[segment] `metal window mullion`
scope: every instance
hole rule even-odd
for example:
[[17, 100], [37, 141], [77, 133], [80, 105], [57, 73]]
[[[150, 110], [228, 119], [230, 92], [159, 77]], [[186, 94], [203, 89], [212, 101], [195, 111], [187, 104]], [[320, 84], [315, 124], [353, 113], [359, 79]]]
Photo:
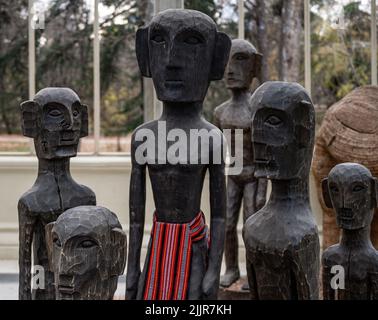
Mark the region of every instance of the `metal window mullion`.
[[245, 39], [245, 15], [244, 4], [244, 0], [238, 0], [238, 12], [239, 16], [238, 31], [238, 38], [241, 39]]
[[311, 97], [312, 90], [311, 75], [312, 72], [311, 67], [311, 18], [310, 0], [304, 0], [304, 35], [305, 53], [304, 51], [305, 57], [305, 69], [304, 67], [305, 75], [305, 87]]
[[371, 3], [371, 64], [372, 70], [371, 69], [372, 76], [372, 80], [371, 78], [372, 85], [377, 85], [378, 81], [377, 71], [377, 9], [376, 0], [372, 0]]
[[99, 0], [95, 0], [94, 17], [94, 23], [93, 21], [94, 29], [94, 60], [93, 58], [94, 66], [94, 117], [94, 152], [97, 156], [100, 151], [100, 50], [99, 27]]
[[[35, 95], [36, 89], [36, 69], [35, 46], [35, 31], [32, 26], [33, 16], [34, 0], [29, 0], [28, 3], [28, 90], [29, 100], [33, 100]], [[34, 143], [33, 139], [29, 139], [29, 152], [33, 155], [35, 152], [34, 147]]]

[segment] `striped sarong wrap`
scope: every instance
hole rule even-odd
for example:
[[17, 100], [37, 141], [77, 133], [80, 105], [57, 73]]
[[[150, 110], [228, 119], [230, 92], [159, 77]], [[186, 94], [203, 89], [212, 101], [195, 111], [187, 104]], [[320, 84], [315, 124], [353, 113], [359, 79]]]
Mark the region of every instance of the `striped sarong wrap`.
[[192, 251], [192, 244], [205, 238], [207, 239], [207, 244], [209, 244], [208, 228], [205, 222], [205, 216], [201, 211], [192, 222], [185, 224], [177, 224], [158, 222], [156, 220], [156, 215], [154, 215], [154, 224], [151, 232], [150, 251], [147, 273], [143, 297], [144, 300], [185, 300], [187, 297]]

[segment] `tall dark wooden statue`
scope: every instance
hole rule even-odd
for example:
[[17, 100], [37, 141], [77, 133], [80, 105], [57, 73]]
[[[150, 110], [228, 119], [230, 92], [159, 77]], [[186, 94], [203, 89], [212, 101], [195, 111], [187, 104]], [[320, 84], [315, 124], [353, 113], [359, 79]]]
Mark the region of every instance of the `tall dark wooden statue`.
[[[226, 197], [223, 157], [219, 157], [219, 162], [213, 160], [213, 154], [222, 153], [223, 136], [220, 130], [205, 120], [201, 114], [202, 106], [210, 81], [222, 79], [229, 55], [231, 42], [228, 36], [217, 31], [215, 23], [207, 16], [199, 12], [190, 10], [167, 10], [154, 17], [149, 26], [138, 30], [136, 44], [138, 63], [143, 76], [152, 77], [159, 100], [163, 101], [163, 112], [159, 120], [147, 123], [136, 129], [132, 139], [132, 172], [130, 186], [130, 237], [127, 276], [126, 299], [216, 299], [219, 286], [220, 270], [224, 244]], [[145, 176], [147, 166], [151, 182], [156, 209], [152, 233], [145, 265], [142, 275], [140, 269], [140, 257], [145, 215]], [[210, 176], [211, 228], [211, 242], [208, 250], [207, 228], [200, 207], [203, 183], [207, 170]], [[211, 133], [213, 138], [206, 143], [193, 147], [189, 141], [190, 133], [194, 130], [201, 130], [202, 135]], [[147, 139], [146, 143], [152, 141], [152, 150], [147, 150], [146, 162], [141, 161], [139, 150], [145, 143], [137, 137], [149, 131], [157, 139]], [[178, 161], [169, 161], [176, 153], [180, 148]], [[177, 140], [177, 135], [184, 135], [184, 140]]]
[[315, 120], [314, 107], [305, 89], [298, 84], [281, 82], [267, 82], [257, 89], [252, 98], [252, 107], [255, 112], [252, 123], [252, 140], [254, 152], [255, 174], [257, 178], [265, 177], [272, 181], [272, 192], [267, 204], [259, 211], [246, 221], [243, 231], [243, 236], [247, 252], [247, 269], [252, 299], [318, 299], [319, 260], [320, 248], [317, 227], [310, 208], [308, 182], [314, 142]]
[[126, 236], [116, 215], [106, 208], [93, 206], [80, 206], [66, 211], [55, 221], [46, 226], [46, 236], [48, 247], [50, 265], [55, 277], [56, 300], [112, 300], [117, 287], [118, 276], [123, 274], [126, 262], [127, 241]]
[[69, 168], [70, 158], [76, 156], [79, 140], [88, 134], [88, 118], [87, 107], [81, 103], [79, 98], [75, 92], [68, 88], [45, 88], [37, 93], [33, 101], [28, 101], [21, 104], [22, 118], [22, 129], [25, 136], [33, 138], [37, 157], [39, 161], [38, 176], [32, 188], [21, 197], [18, 204], [19, 222], [19, 299], [32, 299], [31, 279], [32, 259], [32, 244], [33, 246], [33, 265], [38, 265], [43, 267], [45, 271], [45, 284], [33, 291], [33, 299], [55, 299], [53, 274], [48, 271], [48, 261], [44, 228], [46, 224], [55, 221], [59, 215], [67, 209], [82, 205], [96, 204], [95, 194], [88, 187], [78, 184], [72, 179]]
[[[237, 226], [242, 199], [243, 201], [243, 223], [251, 215], [262, 208], [265, 204], [267, 188], [267, 179], [258, 179], [254, 177], [253, 152], [251, 140], [251, 126], [252, 112], [250, 103], [251, 97], [251, 89], [252, 81], [260, 75], [262, 60], [262, 55], [258, 53], [254, 46], [246, 40], [235, 39], [232, 43], [231, 53], [225, 76], [227, 87], [231, 90], [232, 98], [216, 108], [214, 114], [215, 124], [221, 129], [232, 129], [232, 141], [234, 141], [235, 129], [243, 129], [243, 171], [238, 175], [229, 175], [227, 183], [227, 208], [226, 231], [225, 252], [226, 272], [221, 279], [220, 284], [224, 287], [228, 287], [241, 277], [238, 264], [238, 247]], [[233, 157], [235, 154], [235, 142], [231, 151]]]
[[[370, 237], [370, 227], [374, 214], [374, 210], [377, 206], [378, 192], [378, 182], [367, 168], [359, 164], [350, 163], [336, 165], [330, 172], [328, 177], [322, 181], [323, 196], [326, 206], [335, 210], [337, 224], [342, 230], [342, 237], [340, 243], [332, 246], [324, 251], [322, 259], [323, 297], [328, 300], [378, 300], [378, 253], [373, 246]], [[335, 287], [331, 280], [338, 275], [344, 276], [344, 289]], [[332, 267], [336, 269], [332, 273]]]

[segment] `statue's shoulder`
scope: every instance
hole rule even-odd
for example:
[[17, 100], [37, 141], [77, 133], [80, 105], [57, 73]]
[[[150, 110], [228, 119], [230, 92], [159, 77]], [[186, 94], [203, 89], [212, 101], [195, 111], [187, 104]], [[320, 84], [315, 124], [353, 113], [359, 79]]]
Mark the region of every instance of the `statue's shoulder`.
[[230, 104], [230, 100], [228, 100], [224, 102], [215, 108], [213, 113], [215, 117], [219, 119], [223, 113], [227, 108]]
[[323, 264], [326, 266], [332, 266], [340, 263], [342, 259], [343, 253], [341, 249], [339, 244], [336, 244], [329, 247], [323, 252], [322, 257]]
[[96, 196], [94, 192], [88, 187], [84, 185], [79, 184], [75, 182], [74, 184], [60, 185], [60, 192], [62, 200], [62, 207], [63, 205], [62, 211], [64, 211], [71, 208], [86, 205], [84, 206], [91, 205], [96, 205]]
[[19, 200], [18, 205], [19, 211], [25, 211], [31, 214], [35, 214], [55, 212], [61, 210], [60, 202], [60, 198], [56, 186], [50, 185], [49, 186], [41, 184], [34, 184], [32, 188], [31, 188], [23, 194]]
[[143, 142], [143, 138], [148, 136], [149, 134], [153, 135], [156, 131], [158, 127], [158, 120], [154, 120], [147, 122], [140, 125], [133, 131], [131, 141], [132, 146], [134, 146], [138, 145]]

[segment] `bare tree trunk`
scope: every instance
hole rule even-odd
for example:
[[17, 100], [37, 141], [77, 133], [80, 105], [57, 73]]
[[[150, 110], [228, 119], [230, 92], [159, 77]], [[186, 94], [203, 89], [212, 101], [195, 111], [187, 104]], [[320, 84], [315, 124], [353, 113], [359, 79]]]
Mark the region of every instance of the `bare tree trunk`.
[[264, 56], [263, 63], [260, 80], [263, 82], [269, 80], [269, 72], [267, 60], [269, 50], [268, 45], [266, 18], [267, 10], [266, 4], [266, 0], [256, 0], [256, 8], [257, 14], [256, 18], [257, 30], [257, 42], [258, 48], [260, 52]]
[[285, 0], [283, 3], [281, 18], [282, 16], [282, 22], [280, 50], [279, 78], [284, 81], [299, 81], [300, 77], [300, 62], [301, 54], [300, 50], [301, 46], [300, 44], [302, 29], [303, 0]]

